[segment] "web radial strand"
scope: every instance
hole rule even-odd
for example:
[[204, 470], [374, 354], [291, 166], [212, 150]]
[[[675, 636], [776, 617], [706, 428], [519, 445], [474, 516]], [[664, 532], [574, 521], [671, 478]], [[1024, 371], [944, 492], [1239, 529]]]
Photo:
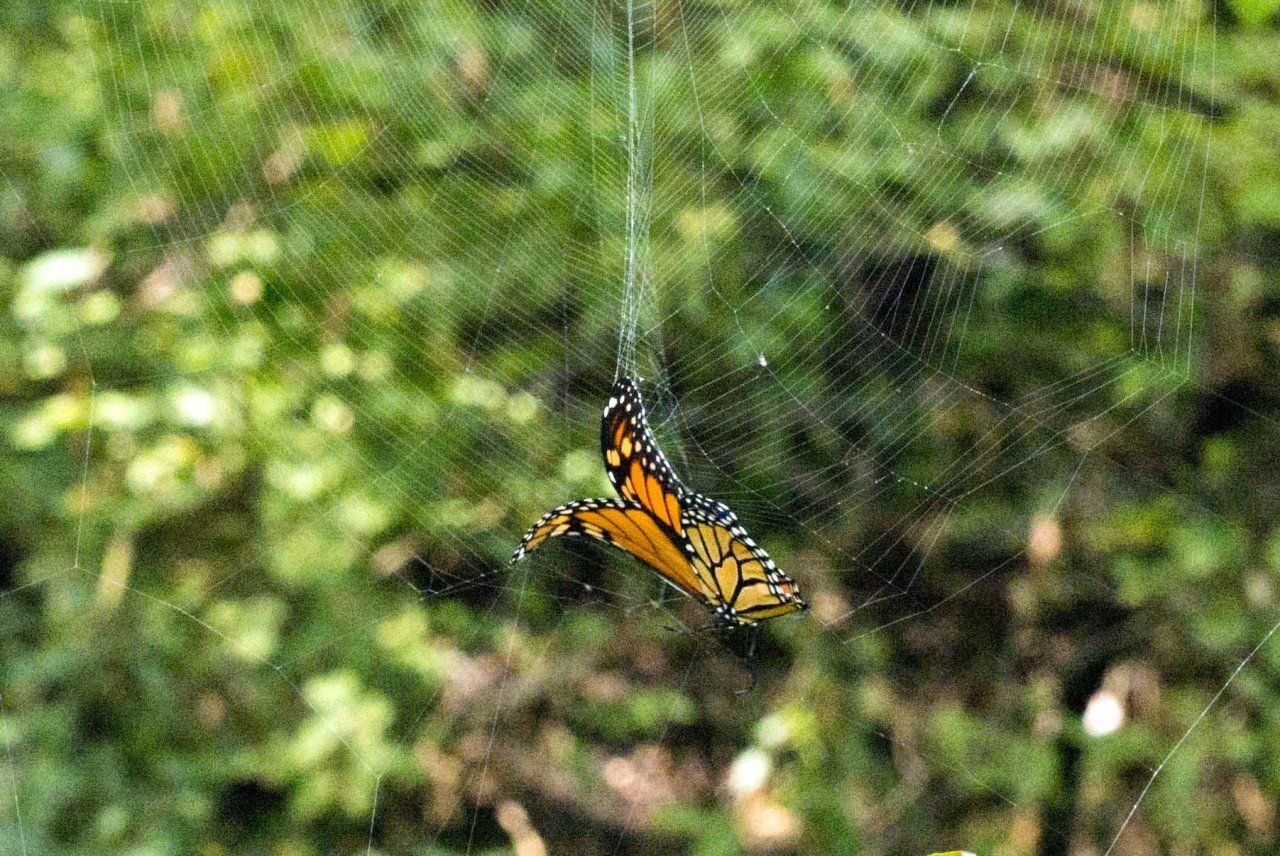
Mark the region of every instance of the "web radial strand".
[[651, 91], [654, 84], [654, 68], [648, 68], [642, 81], [637, 79], [637, 63], [652, 53], [657, 30], [656, 3], [639, 0], [624, 0], [625, 68], [625, 91], [622, 102], [625, 106], [626, 128], [624, 139], [626, 159], [625, 195], [625, 267], [621, 284], [622, 294], [616, 376], [636, 376], [638, 372], [637, 357], [638, 330], [647, 305], [657, 301], [651, 280], [653, 265], [649, 235], [653, 195], [654, 118], [655, 110]]

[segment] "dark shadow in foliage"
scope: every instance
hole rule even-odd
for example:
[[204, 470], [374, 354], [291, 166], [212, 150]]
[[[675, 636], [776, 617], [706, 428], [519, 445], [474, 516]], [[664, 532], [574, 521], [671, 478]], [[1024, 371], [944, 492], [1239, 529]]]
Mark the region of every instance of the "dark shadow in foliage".
[[874, 262], [867, 265], [862, 272], [865, 291], [864, 316], [878, 329], [899, 345], [910, 346], [913, 332], [922, 329], [929, 333], [933, 328], [919, 318], [923, 307], [931, 302], [930, 290], [939, 266], [938, 260], [933, 255], [921, 254], [883, 262]]
[[[1073, 604], [1069, 608], [1048, 617], [1045, 630], [1052, 636], [1066, 637], [1073, 640], [1067, 644], [1076, 656], [1061, 670], [1063, 707], [1075, 718], [1082, 717], [1089, 700], [1098, 690], [1110, 665], [1126, 656], [1136, 643], [1126, 635], [1127, 612], [1108, 598]], [[1046, 800], [1041, 811], [1041, 824], [1043, 831], [1036, 856], [1067, 856], [1080, 800], [1082, 748], [1065, 728], [1055, 741], [1060, 785]]]
[[16, 571], [22, 557], [20, 549], [16, 543], [8, 538], [0, 539], [0, 595], [6, 594], [15, 587], [17, 575]]
[[501, 597], [504, 584], [505, 567], [497, 569], [477, 555], [433, 557], [433, 561], [421, 555], [415, 555], [395, 573], [396, 577], [412, 586], [425, 599], [435, 602], [449, 600], [480, 610], [487, 610], [496, 605]]
[[[544, 584], [546, 588], [555, 599], [566, 608], [588, 607], [599, 608], [612, 603], [612, 597], [605, 591], [609, 586], [608, 568], [611, 558], [608, 554], [616, 551], [606, 546], [581, 540], [562, 539], [567, 568], [559, 573], [552, 574]], [[648, 569], [643, 567], [642, 572], [649, 573]]]
[[[1258, 417], [1249, 412], [1272, 408], [1271, 403], [1263, 401], [1260, 391], [1255, 384], [1242, 380], [1227, 383], [1219, 387], [1201, 389], [1196, 396], [1194, 408], [1194, 436], [1204, 439], [1231, 432], [1243, 424]], [[1191, 451], [1198, 458], [1204, 444], [1198, 444]]]
[[44, 597], [45, 586], [29, 585], [23, 587], [17, 572], [25, 557], [24, 550], [12, 539], [0, 539], [0, 626], [6, 627], [4, 634], [7, 639], [34, 646], [39, 645], [42, 611], [41, 604]]
[[277, 827], [286, 802], [286, 790], [279, 788], [271, 787], [258, 780], [242, 780], [228, 783], [217, 796], [217, 816], [220, 824], [224, 829], [228, 840], [252, 841], [270, 839]]
[[510, 838], [497, 822], [496, 813], [492, 806], [478, 806], [468, 803], [465, 807], [465, 815], [455, 815], [454, 823], [446, 828], [437, 836], [430, 836], [433, 843], [444, 852], [478, 852], [503, 851], [511, 845]]

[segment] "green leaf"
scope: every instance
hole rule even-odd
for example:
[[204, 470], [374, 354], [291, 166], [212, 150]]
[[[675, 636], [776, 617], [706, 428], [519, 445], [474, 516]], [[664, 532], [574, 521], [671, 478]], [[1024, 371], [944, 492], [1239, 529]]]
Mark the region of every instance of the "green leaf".
[[1229, 4], [1242, 23], [1253, 26], [1265, 23], [1271, 19], [1280, 8], [1280, 0], [1230, 0]]

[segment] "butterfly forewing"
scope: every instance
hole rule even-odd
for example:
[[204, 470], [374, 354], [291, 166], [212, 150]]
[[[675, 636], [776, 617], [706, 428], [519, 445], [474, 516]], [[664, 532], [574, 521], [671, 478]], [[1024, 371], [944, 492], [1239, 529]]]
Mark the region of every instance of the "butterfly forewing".
[[681, 527], [681, 498], [686, 490], [658, 446], [648, 425], [645, 409], [634, 381], [624, 377], [615, 383], [603, 413], [601, 433], [602, 453], [609, 478], [623, 499], [637, 502], [678, 534]]
[[550, 511], [527, 531], [512, 558], [514, 563], [553, 537], [589, 537], [620, 548], [648, 564], [673, 585], [705, 603], [707, 597], [688, 560], [666, 530], [656, 522], [651, 514], [637, 503], [611, 499], [587, 499], [566, 504]]

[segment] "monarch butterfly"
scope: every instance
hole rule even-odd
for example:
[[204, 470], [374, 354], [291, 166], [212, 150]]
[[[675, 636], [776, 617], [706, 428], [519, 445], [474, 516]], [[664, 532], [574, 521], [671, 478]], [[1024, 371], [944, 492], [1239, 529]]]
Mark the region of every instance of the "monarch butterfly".
[[601, 444], [606, 471], [621, 499], [582, 499], [550, 510], [526, 532], [511, 561], [518, 561], [553, 537], [585, 536], [618, 547], [651, 566], [671, 585], [703, 604], [725, 629], [752, 626], [763, 620], [807, 608], [795, 582], [779, 569], [764, 549], [756, 544], [727, 505], [690, 490], [679, 479], [658, 446], [647, 423], [645, 409], [634, 381], [624, 376], [615, 383], [602, 417]]

